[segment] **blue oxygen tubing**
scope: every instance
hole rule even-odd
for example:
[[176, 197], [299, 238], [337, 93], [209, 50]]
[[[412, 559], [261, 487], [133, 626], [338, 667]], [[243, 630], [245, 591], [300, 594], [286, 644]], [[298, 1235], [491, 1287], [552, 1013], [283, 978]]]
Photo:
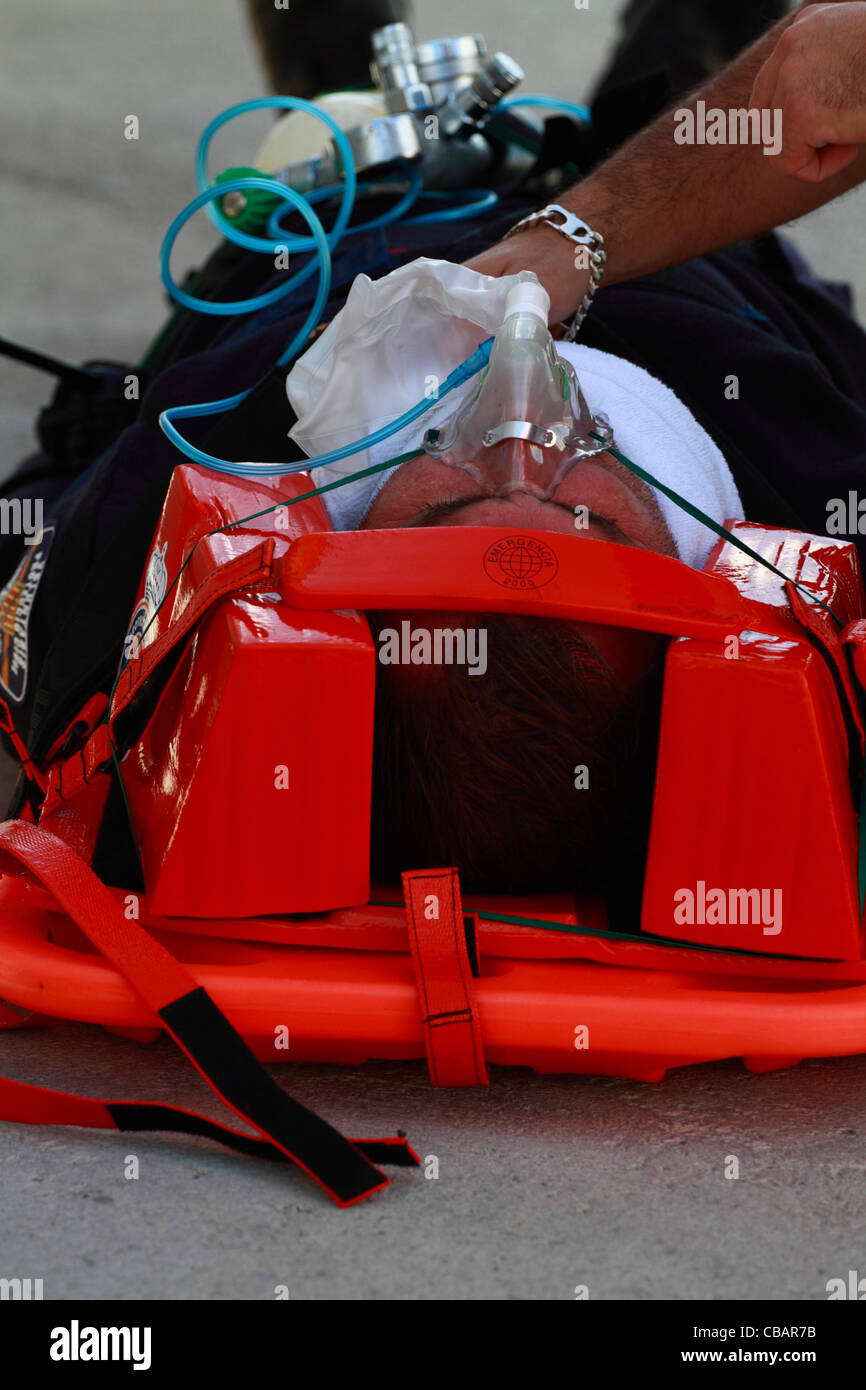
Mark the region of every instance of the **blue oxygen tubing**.
[[[275, 364], [285, 365], [296, 355], [321, 317], [331, 286], [331, 254], [344, 235], [369, 230], [401, 219], [407, 223], [443, 223], [479, 215], [496, 205], [497, 196], [492, 190], [468, 188], [452, 194], [423, 189], [419, 174], [381, 179], [374, 187], [406, 184], [405, 190], [389, 210], [368, 222], [349, 227], [358, 189], [355, 164], [348, 138], [331, 115], [301, 98], [272, 96], [239, 103], [216, 116], [204, 129], [196, 149], [195, 170], [199, 193], [171, 222], [161, 246], [160, 267], [163, 284], [173, 299], [190, 310], [218, 316], [233, 316], [264, 309], [286, 298], [318, 272], [318, 287], [307, 317]], [[219, 129], [242, 114], [263, 109], [307, 112], [325, 124], [333, 137], [345, 175], [343, 183], [312, 191], [305, 196], [269, 177], [244, 176], [210, 185], [207, 164], [211, 141]], [[252, 251], [270, 254], [309, 252], [311, 258], [286, 282], [263, 294], [239, 301], [206, 301], [183, 290], [173, 279], [170, 268], [171, 255], [180, 230], [201, 207], [227, 240]], [[296, 466], [229, 462], [203, 451], [184, 439], [174, 421], [223, 414], [236, 408], [255, 390], [255, 385], [228, 398], [194, 405], [170, 407], [161, 413], [159, 423], [164, 433], [187, 458], [219, 472], [248, 477], [276, 476], [321, 467], [378, 444], [419, 418], [435, 402], [426, 398], [389, 425], [354, 443]], [[283, 233], [280, 223], [286, 206], [278, 207], [269, 218], [266, 237], [253, 236], [238, 229], [213, 203], [231, 191], [269, 191], [302, 215], [310, 236]], [[492, 338], [455, 369], [443, 384], [439, 396], [461, 384], [487, 364]], [[527, 96], [505, 99], [503, 108], [522, 105], [560, 109], [588, 121], [589, 110], [554, 98]], [[312, 205], [340, 196], [339, 207], [331, 231], [326, 233]], [[448, 201], [451, 205], [407, 218], [406, 214], [420, 201]]]
[[506, 110], [522, 106], [527, 107], [538, 107], [562, 112], [578, 119], [585, 124], [591, 124], [591, 112], [588, 106], [573, 103], [556, 98], [542, 95], [516, 95], [511, 97], [505, 97], [499, 104], [499, 109]]
[[187, 406], [173, 407], [162, 412], [158, 421], [165, 434], [187, 457], [216, 471], [243, 477], [285, 476], [291, 473], [309, 471], [351, 456], [383, 442], [419, 418], [446, 394], [469, 379], [487, 365], [493, 342], [492, 336], [484, 342], [448, 376], [435, 397], [425, 398], [389, 424], [360, 439], [326, 454], [294, 464], [236, 463], [223, 460], [198, 449], [183, 438], [173, 423], [174, 418], [186, 419], [222, 413], [232, 409], [244, 399], [248, 391], [222, 401]]
[[[209, 123], [202, 134], [196, 153], [196, 177], [201, 191], [172, 221], [161, 247], [161, 276], [169, 295], [189, 309], [227, 316], [256, 311], [286, 297], [318, 270], [318, 289], [307, 317], [275, 365], [284, 365], [295, 355], [319, 320], [331, 287], [331, 252], [345, 233], [355, 203], [357, 183], [354, 161], [348, 139], [330, 115], [300, 98], [274, 97], [241, 103], [226, 110]], [[343, 164], [345, 183], [314, 191], [306, 197], [270, 178], [240, 177], [209, 186], [206, 160], [213, 135], [227, 122], [248, 111], [276, 108], [305, 111], [321, 120], [332, 132]], [[213, 303], [184, 292], [170, 274], [170, 258], [178, 233], [202, 206], [226, 238], [250, 250], [275, 254], [286, 251], [312, 251], [311, 260], [282, 286], [248, 300]], [[387, 426], [350, 445], [295, 466], [230, 462], [205, 452], [185, 440], [174, 421], [224, 414], [238, 407], [256, 387], [251, 387], [230, 397], [211, 402], [167, 408], [159, 417], [160, 428], [185, 457], [219, 472], [246, 477], [280, 476], [334, 462], [382, 442], [421, 416], [435, 401], [426, 398]], [[310, 230], [310, 237], [286, 236], [279, 227], [280, 208], [270, 218], [267, 238], [254, 237], [237, 229], [212, 204], [231, 190], [261, 189], [276, 194], [301, 214]], [[459, 206], [421, 216], [420, 221], [443, 221], [476, 215], [494, 205], [497, 196], [488, 190], [464, 189]], [[373, 221], [351, 228], [354, 233], [393, 221], [403, 215], [422, 193], [420, 176], [411, 173], [405, 193], [389, 211]], [[452, 372], [438, 393], [440, 397], [469, 378], [487, 364], [492, 338]], [[340, 194], [339, 210], [330, 233], [326, 233], [311, 204]]]
[[[334, 119], [312, 103], [294, 97], [268, 97], [240, 103], [227, 109], [211, 121], [202, 134], [196, 151], [195, 170], [199, 193], [173, 221], [163, 241], [160, 258], [162, 281], [172, 298], [196, 311], [227, 316], [254, 311], [284, 298], [319, 269], [320, 279], [316, 300], [307, 322], [297, 336], [300, 340], [286, 349], [285, 359], [304, 341], [327, 299], [330, 288], [330, 254], [344, 234], [353, 210], [357, 189], [355, 163], [347, 137]], [[320, 194], [330, 196], [333, 191], [341, 191], [341, 201], [331, 233], [326, 234], [311, 205], [313, 197], [305, 197], [273, 179], [245, 177], [210, 185], [207, 169], [207, 159], [211, 141], [218, 129], [246, 112], [273, 108], [304, 111], [323, 122], [332, 134], [343, 165], [345, 179], [339, 190], [320, 190]], [[283, 251], [310, 251], [318, 253], [319, 261], [314, 258], [297, 274], [268, 294], [244, 301], [216, 303], [188, 295], [175, 284], [170, 272], [170, 256], [181, 227], [202, 207], [206, 207], [208, 215], [227, 239], [247, 249], [264, 253], [277, 254]], [[300, 212], [310, 230], [311, 236], [282, 237], [281, 241], [252, 236], [239, 230], [211, 204], [228, 192], [260, 189], [276, 195]]]
[[[331, 287], [331, 251], [345, 231], [354, 205], [357, 184], [354, 160], [347, 138], [330, 115], [300, 98], [273, 97], [244, 102], [227, 109], [208, 124], [200, 139], [196, 156], [196, 177], [202, 190], [172, 222], [161, 247], [161, 272], [164, 285], [173, 298], [190, 309], [225, 315], [252, 312], [286, 297], [318, 270], [319, 282], [308, 316], [276, 363], [282, 366], [297, 352], [319, 320]], [[275, 108], [305, 111], [321, 120], [331, 131], [343, 162], [345, 176], [339, 210], [331, 233], [327, 235], [308, 199], [270, 178], [241, 177], [208, 187], [207, 156], [212, 136], [227, 122], [248, 111]], [[255, 250], [310, 250], [316, 253], [303, 269], [275, 290], [247, 300], [215, 304], [188, 294], [175, 284], [170, 272], [170, 257], [177, 235], [186, 223], [202, 206], [227, 238]], [[311, 236], [286, 238], [280, 245], [239, 232], [211, 204], [230, 190], [260, 189], [276, 194], [299, 211], [310, 229]], [[255, 388], [251, 387], [231, 397], [191, 406], [174, 407], [162, 412], [159, 423], [165, 434], [186, 457], [220, 471], [246, 477], [277, 470], [252, 465], [237, 465], [208, 454], [187, 442], [176, 428], [173, 420], [218, 415], [237, 408]]]
[[[239, 177], [203, 191], [192, 200], [174, 220], [166, 233], [161, 252], [161, 272], [163, 284], [174, 299], [188, 308], [213, 315], [232, 316], [265, 308], [290, 294], [318, 268], [320, 276], [318, 290], [310, 314], [284, 357], [302, 343], [317, 320], [329, 293], [331, 277], [331, 248], [334, 232], [328, 238], [321, 223], [306, 199], [289, 188], [263, 177]], [[185, 292], [173, 281], [169, 267], [171, 249], [182, 226], [202, 207], [228, 192], [258, 189], [276, 193], [300, 212], [312, 232], [310, 238], [290, 237], [279, 250], [299, 249], [293, 243], [302, 242], [315, 248], [320, 258], [319, 265], [313, 259], [297, 274], [272, 291], [245, 300], [224, 302], [206, 301]], [[261, 241], [235, 231], [232, 240], [243, 236], [246, 242]], [[264, 249], [262, 242], [253, 249]]]
[[[420, 175], [411, 172], [408, 178], [398, 175], [364, 187], [366, 191], [383, 189], [389, 184], [408, 183], [407, 191], [395, 205], [377, 218], [349, 227], [344, 235], [352, 235], [401, 220], [404, 225], [443, 223], [471, 218], [491, 210], [498, 204], [498, 195], [491, 190], [480, 188], [469, 188], [445, 191], [423, 189]], [[446, 201], [454, 205], [444, 209], [410, 217], [404, 215], [417, 200]], [[271, 215], [268, 227], [268, 235], [276, 239], [281, 235], [281, 221], [286, 208], [277, 208]], [[335, 195], [341, 191], [342, 185], [335, 185], [306, 194], [308, 202], [313, 203]], [[285, 235], [276, 245], [286, 247]]]

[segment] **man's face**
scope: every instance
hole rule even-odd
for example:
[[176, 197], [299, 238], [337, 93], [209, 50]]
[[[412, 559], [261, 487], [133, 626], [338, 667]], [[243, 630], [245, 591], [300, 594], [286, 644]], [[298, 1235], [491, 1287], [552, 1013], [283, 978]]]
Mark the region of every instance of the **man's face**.
[[[677, 557], [676, 547], [653, 494], [647, 486], [609, 454], [605, 453], [577, 463], [559, 486], [551, 499], [541, 499], [531, 489], [488, 494], [483, 485], [466, 473], [424, 455], [400, 467], [377, 496], [361, 525], [362, 529], [385, 529], [416, 526], [452, 525], [469, 526], [520, 526], [532, 529], [557, 531], [591, 540], [613, 541]], [[579, 525], [577, 508], [587, 508], [588, 525]]]
[[[676, 558], [677, 549], [652, 492], [646, 485], [607, 452], [577, 463], [548, 500], [527, 491], [516, 490], [488, 496], [483, 485], [466, 473], [424, 455], [403, 465], [386, 483], [361, 524], [361, 529], [386, 529], [419, 526], [510, 526], [559, 532], [581, 538], [583, 543], [611, 542], [651, 550]], [[658, 638], [652, 634], [585, 623], [578, 628], [626, 683], [637, 678], [658, 651]], [[576, 527], [577, 508], [587, 508], [588, 524]]]

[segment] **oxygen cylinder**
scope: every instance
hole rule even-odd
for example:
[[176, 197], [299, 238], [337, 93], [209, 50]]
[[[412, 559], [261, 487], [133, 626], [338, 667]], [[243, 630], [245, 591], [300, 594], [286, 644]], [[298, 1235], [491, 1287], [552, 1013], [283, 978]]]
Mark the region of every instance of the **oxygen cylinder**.
[[[287, 113], [275, 123], [262, 142], [252, 162], [257, 169], [268, 175], [287, 167], [318, 156], [329, 147], [331, 140], [330, 134], [324, 123], [301, 111]], [[387, 110], [384, 99], [376, 90], [363, 91], [345, 91], [329, 93], [317, 98], [316, 105], [331, 116], [343, 130], [348, 130], [384, 116]]]

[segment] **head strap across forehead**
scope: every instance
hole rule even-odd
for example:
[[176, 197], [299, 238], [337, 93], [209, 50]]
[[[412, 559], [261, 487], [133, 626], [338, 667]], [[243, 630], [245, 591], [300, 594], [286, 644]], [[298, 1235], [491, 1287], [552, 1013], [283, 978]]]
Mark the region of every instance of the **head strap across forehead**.
[[484, 527], [411, 528], [337, 533], [318, 532], [299, 537], [291, 546], [282, 563], [281, 590], [287, 604], [300, 609], [354, 608], [371, 610], [391, 608], [469, 612], [501, 612], [586, 621], [679, 636], [723, 638], [733, 632], [752, 630], [794, 641], [808, 641], [806, 631], [790, 611], [782, 584], [767, 600], [748, 597], [729, 579], [687, 568], [676, 560], [647, 550], [555, 532]]

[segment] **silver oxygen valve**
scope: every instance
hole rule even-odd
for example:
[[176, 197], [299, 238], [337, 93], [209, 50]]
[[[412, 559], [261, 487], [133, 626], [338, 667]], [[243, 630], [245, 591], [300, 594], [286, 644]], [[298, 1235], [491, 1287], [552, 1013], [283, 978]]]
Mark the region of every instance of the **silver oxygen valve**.
[[[367, 176], [392, 172], [401, 166], [413, 166], [426, 188], [446, 189], [464, 186], [488, 172], [496, 159], [495, 152], [482, 133], [503, 98], [523, 80], [523, 70], [505, 53], [488, 54], [483, 36], [476, 34], [451, 37], [417, 44], [407, 23], [394, 23], [375, 30], [371, 36], [371, 77], [387, 111], [384, 115], [345, 130], [359, 175]], [[341, 161], [333, 141], [322, 154], [281, 169], [274, 177], [302, 193], [340, 181]], [[526, 159], [525, 151], [515, 148], [514, 158]], [[533, 135], [538, 133], [538, 125], [530, 119]]]

